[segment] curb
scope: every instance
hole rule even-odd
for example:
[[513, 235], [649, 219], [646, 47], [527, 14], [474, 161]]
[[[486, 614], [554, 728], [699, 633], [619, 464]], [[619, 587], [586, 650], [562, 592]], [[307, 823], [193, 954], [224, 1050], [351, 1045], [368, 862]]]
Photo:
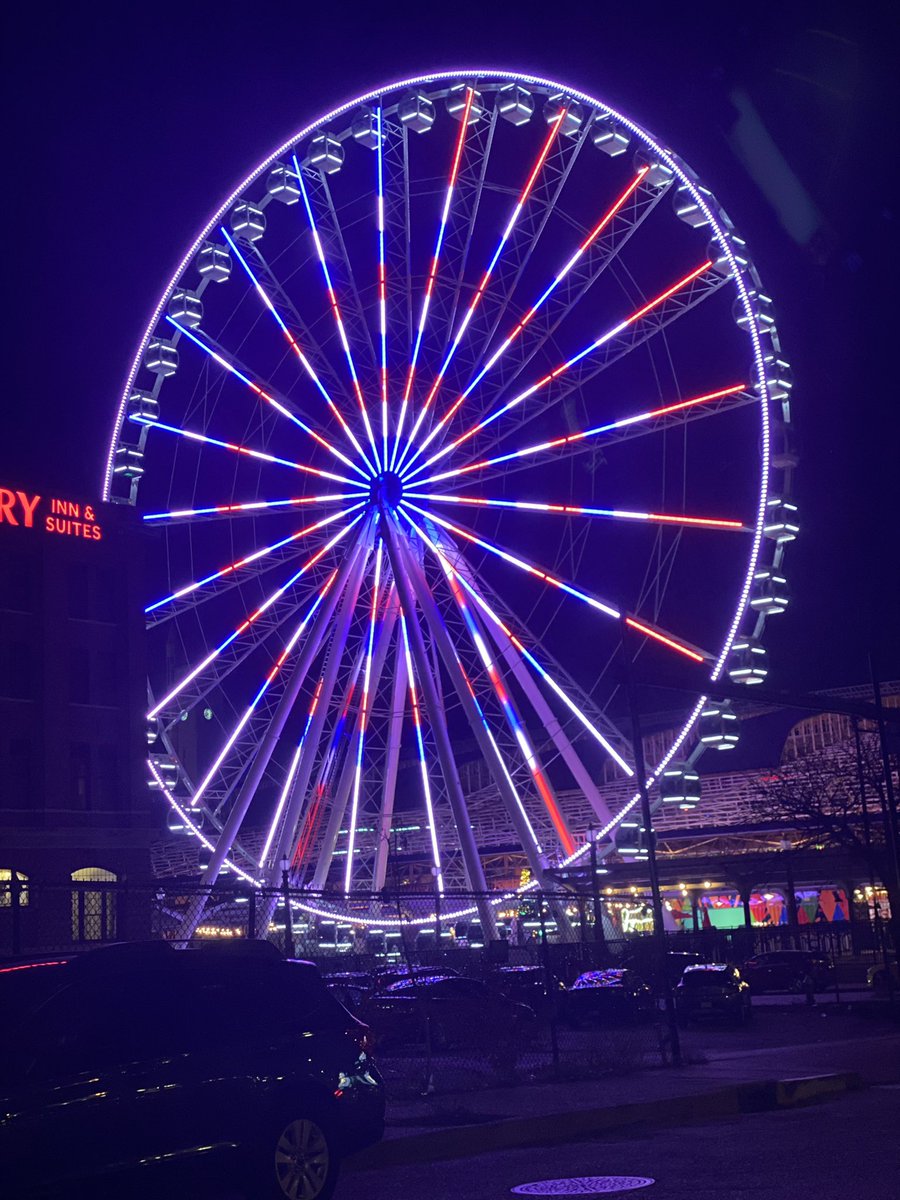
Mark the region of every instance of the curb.
[[344, 1169], [349, 1172], [369, 1170], [466, 1157], [525, 1146], [561, 1144], [603, 1132], [637, 1124], [661, 1127], [692, 1123], [698, 1119], [747, 1114], [799, 1106], [864, 1087], [861, 1076], [855, 1071], [789, 1079], [754, 1081], [725, 1086], [710, 1091], [610, 1107], [606, 1106], [460, 1126], [442, 1128], [380, 1142], [348, 1158]]

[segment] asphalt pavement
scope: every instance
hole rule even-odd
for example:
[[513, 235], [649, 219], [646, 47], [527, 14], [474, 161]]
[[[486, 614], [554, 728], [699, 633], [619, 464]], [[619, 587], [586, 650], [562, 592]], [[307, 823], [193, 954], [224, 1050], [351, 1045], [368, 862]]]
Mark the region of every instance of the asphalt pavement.
[[513, 1187], [545, 1180], [600, 1176], [651, 1179], [655, 1182], [634, 1191], [601, 1193], [569, 1188], [556, 1194], [644, 1196], [649, 1200], [841, 1200], [898, 1200], [900, 1193], [900, 1086], [877, 1085], [811, 1106], [659, 1128], [635, 1128], [569, 1144], [488, 1153], [448, 1162], [435, 1162], [346, 1174], [339, 1184], [335, 1200], [497, 1200], [511, 1196]]

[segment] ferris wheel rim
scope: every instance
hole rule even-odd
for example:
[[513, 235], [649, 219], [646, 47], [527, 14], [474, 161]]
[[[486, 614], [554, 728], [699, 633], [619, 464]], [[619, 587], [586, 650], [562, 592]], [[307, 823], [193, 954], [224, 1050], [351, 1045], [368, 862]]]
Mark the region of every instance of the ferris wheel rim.
[[[401, 88], [476, 77], [485, 80], [512, 80], [541, 87], [562, 89], [568, 95], [603, 110], [641, 139], [669, 167], [702, 208], [726, 255], [732, 255], [728, 233], [720, 223], [721, 213], [699, 189], [695, 178], [680, 159], [655, 141], [647, 131], [607, 104], [584, 92], [557, 81], [526, 73], [502, 69], [464, 68], [411, 77], [373, 89], [337, 107], [303, 128], [256, 166], [213, 215], [187, 252], [164, 290], [135, 354], [122, 396], [114, 425], [104, 479], [104, 499], [108, 499], [112, 475], [112, 457], [121, 431], [127, 401], [145, 349], [164, 312], [167, 301], [203, 243], [232, 206], [260, 176], [305, 137], [359, 105]], [[713, 682], [720, 677], [746, 609], [752, 578], [759, 559], [770, 473], [769, 450], [769, 397], [763, 356], [753, 302], [742, 273], [732, 261], [732, 279], [747, 316], [756, 371], [755, 388], [761, 416], [762, 436], [760, 473], [761, 485], [751, 550], [740, 596], [725, 640], [713, 664], [710, 678]], [[653, 773], [653, 778], [681, 747], [695, 723], [706, 697], [701, 697], [674, 745]], [[604, 833], [615, 826], [636, 801], [636, 796], [614, 819]], [[585, 842], [563, 864], [579, 859], [589, 846]]]

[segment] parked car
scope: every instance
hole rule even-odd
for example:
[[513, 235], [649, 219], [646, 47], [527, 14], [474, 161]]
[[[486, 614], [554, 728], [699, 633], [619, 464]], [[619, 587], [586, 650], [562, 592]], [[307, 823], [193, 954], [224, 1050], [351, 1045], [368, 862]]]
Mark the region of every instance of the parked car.
[[549, 986], [546, 969], [542, 966], [526, 965], [517, 966], [501, 966], [492, 973], [491, 982], [499, 991], [510, 999], [528, 1005], [540, 1018], [548, 1019], [555, 1008], [561, 1007], [566, 989], [563, 981], [551, 973]]
[[656, 1007], [652, 990], [634, 970], [616, 968], [583, 972], [565, 993], [563, 999], [562, 1014], [565, 1021], [575, 1027], [591, 1022], [636, 1021], [654, 1012]]
[[0, 1161], [4, 1162], [4, 1195], [140, 1195], [174, 1195], [171, 1174], [198, 1162], [224, 1168], [255, 1197], [326, 1199], [333, 1192], [342, 1156], [381, 1138], [384, 1124], [384, 1085], [370, 1057], [368, 1031], [335, 1000], [312, 963], [285, 960], [265, 943], [232, 944], [214, 949], [176, 951], [164, 943], [116, 945], [55, 963], [19, 963], [0, 968]]
[[430, 978], [437, 975], [444, 976], [458, 976], [459, 972], [452, 967], [416, 966], [396, 965], [376, 968], [371, 974], [372, 990], [376, 992], [382, 992], [395, 983], [413, 978], [420, 979]]
[[810, 979], [814, 990], [824, 990], [833, 985], [834, 971], [831, 963], [825, 955], [800, 950], [779, 950], [759, 954], [747, 960], [743, 966], [743, 975], [754, 993], [773, 991], [804, 991]]
[[372, 977], [366, 972], [349, 971], [330, 973], [323, 977], [326, 985], [339, 1002], [352, 1013], [356, 1013], [373, 990], [374, 984]]
[[685, 970], [675, 990], [676, 1014], [682, 1022], [687, 1023], [693, 1020], [722, 1019], [745, 1025], [752, 1016], [750, 987], [738, 968], [730, 964], [715, 964], [689, 965]]
[[372, 996], [361, 1010], [361, 1016], [371, 1026], [374, 1037], [381, 1043], [423, 1043], [429, 1035], [433, 1049], [444, 1049], [452, 1046], [487, 1047], [527, 1037], [535, 1022], [535, 1010], [509, 998], [480, 980], [465, 978], [455, 974], [434, 973], [402, 979]]
[[[623, 959], [622, 966], [635, 970], [645, 981], [655, 986], [660, 975], [658, 953], [655, 946], [651, 943], [638, 950], [634, 950]], [[669, 986], [674, 988], [682, 976], [684, 970], [689, 966], [702, 964], [705, 960], [702, 954], [690, 951], [666, 950], [666, 969]], [[657, 990], [661, 992], [661, 985]]]

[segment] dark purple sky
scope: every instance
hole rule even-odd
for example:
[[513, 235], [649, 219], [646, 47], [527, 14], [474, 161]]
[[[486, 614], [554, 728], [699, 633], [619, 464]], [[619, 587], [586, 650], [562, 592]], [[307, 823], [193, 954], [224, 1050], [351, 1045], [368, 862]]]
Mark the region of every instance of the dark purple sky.
[[[371, 5], [358, 17], [355, 6], [224, 2], [177, 5], [22, 5], [5, 35], [6, 195], [5, 269], [11, 373], [0, 413], [0, 471], [4, 480], [49, 484], [81, 493], [97, 491], [111, 418], [134, 346], [174, 265], [209, 213], [253, 164], [309, 120], [362, 90], [404, 75], [457, 65], [503, 65], [566, 80], [621, 107], [678, 150], [710, 185], [745, 237], [776, 304], [779, 328], [796, 376], [795, 416], [803, 458], [797, 488], [804, 532], [788, 562], [796, 603], [768, 634], [775, 686], [824, 687], [863, 680], [868, 642], [879, 642], [882, 674], [900, 676], [898, 564], [896, 320], [897, 212], [890, 181], [895, 136], [897, 27], [851, 13], [805, 21], [792, 5], [746, 6], [746, 17], [694, 6], [630, 5]], [[733, 88], [744, 88], [824, 221], [816, 249], [798, 247], [728, 144]]]

